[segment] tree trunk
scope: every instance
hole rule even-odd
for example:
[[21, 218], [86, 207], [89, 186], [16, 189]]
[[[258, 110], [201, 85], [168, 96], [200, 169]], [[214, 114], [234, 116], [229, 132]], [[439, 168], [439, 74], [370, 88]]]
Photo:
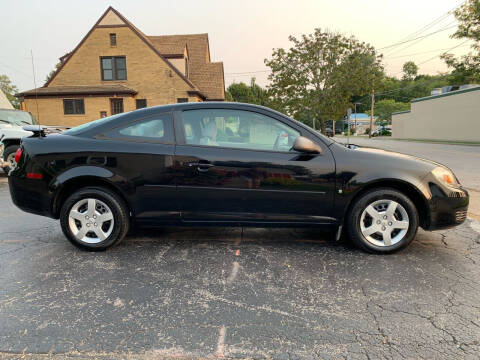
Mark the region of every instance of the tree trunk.
[[322, 134], [325, 134], [325, 122], [324, 118], [320, 118], [320, 129]]

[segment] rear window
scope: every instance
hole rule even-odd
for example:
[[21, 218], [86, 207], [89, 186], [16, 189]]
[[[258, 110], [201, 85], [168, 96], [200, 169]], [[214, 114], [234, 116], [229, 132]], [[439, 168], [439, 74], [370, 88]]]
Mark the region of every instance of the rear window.
[[77, 135], [92, 129], [98, 126], [108, 123], [108, 122], [116, 120], [118, 118], [124, 114], [117, 114], [115, 115], [114, 115], [89, 122], [83, 124], [63, 132], [63, 134], [70, 135]]

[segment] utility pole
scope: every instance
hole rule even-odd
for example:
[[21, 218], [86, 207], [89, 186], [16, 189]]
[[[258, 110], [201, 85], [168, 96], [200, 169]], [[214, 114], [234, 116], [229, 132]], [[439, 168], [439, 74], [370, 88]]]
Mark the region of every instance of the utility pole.
[[370, 121], [370, 125], [369, 138], [371, 138], [373, 129], [373, 123], [374, 111], [375, 95], [374, 90], [372, 90], [371, 103], [371, 110]]
[[348, 108], [347, 111], [347, 147], [350, 143], [350, 120], [352, 111], [351, 108]]

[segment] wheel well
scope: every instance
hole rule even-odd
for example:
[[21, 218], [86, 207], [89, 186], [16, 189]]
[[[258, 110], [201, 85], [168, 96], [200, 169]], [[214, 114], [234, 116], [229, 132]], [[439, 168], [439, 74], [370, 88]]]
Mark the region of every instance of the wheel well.
[[130, 214], [131, 210], [128, 202], [126, 198], [122, 192], [116, 187], [107, 181], [101, 178], [88, 176], [84, 176], [70, 180], [63, 185], [58, 193], [55, 198], [53, 206], [53, 211], [56, 218], [58, 218], [60, 213], [61, 208], [66, 199], [75, 191], [85, 187], [91, 187], [93, 186], [106, 188], [118, 195], [124, 202], [127, 207], [127, 213]]
[[7, 140], [2, 140], [5, 150], [8, 146], [15, 145], [20, 145], [20, 140], [18, 139], [5, 139]]
[[379, 181], [368, 184], [355, 194], [355, 195], [351, 200], [348, 206], [346, 213], [348, 212], [357, 199], [365, 193], [373, 189], [380, 188], [391, 188], [399, 191], [409, 198], [414, 204], [418, 212], [419, 218], [419, 223], [421, 227], [425, 227], [429, 220], [428, 208], [426, 202], [424, 198], [418, 190], [412, 185], [408, 183], [402, 181], [388, 180], [383, 181]]

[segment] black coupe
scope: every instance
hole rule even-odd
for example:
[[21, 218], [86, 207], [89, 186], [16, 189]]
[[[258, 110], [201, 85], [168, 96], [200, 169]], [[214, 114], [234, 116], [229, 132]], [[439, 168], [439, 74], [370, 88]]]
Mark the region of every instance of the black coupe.
[[342, 145], [319, 134], [307, 126], [271, 109], [247, 104], [206, 102], [159, 106], [116, 115], [88, 123], [58, 134], [45, 136], [40, 126], [27, 128], [35, 134], [24, 139], [16, 155], [17, 166], [10, 173], [9, 182], [11, 195], [15, 204], [24, 211], [59, 219], [65, 236], [76, 246], [90, 250], [102, 250], [120, 242], [132, 223], [150, 226], [185, 225], [253, 226], [259, 227], [278, 226], [302, 227], [309, 226], [328, 226], [336, 228], [338, 237], [344, 230], [357, 246], [369, 252], [390, 253], [405, 247], [414, 239], [418, 226], [431, 231], [457, 225], [465, 221], [469, 197], [452, 172], [440, 164], [406, 155], [376, 149]]

